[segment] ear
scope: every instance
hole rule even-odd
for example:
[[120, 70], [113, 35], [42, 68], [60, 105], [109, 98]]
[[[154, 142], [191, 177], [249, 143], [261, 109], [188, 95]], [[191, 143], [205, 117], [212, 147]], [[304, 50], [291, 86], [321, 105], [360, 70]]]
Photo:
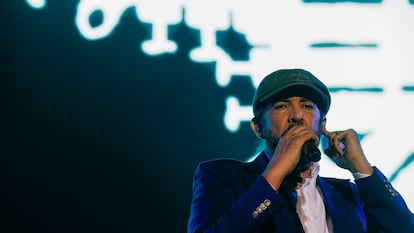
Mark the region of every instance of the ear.
[[262, 138], [262, 127], [257, 121], [254, 117], [251, 121], [251, 125], [250, 123], [251, 128], [256, 135], [257, 137]]

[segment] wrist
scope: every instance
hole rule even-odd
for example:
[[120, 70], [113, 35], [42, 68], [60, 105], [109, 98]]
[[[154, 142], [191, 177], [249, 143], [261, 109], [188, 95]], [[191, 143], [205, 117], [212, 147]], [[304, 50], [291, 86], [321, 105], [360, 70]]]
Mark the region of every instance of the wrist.
[[264, 178], [275, 191], [278, 191], [285, 177], [283, 174], [276, 172], [265, 171], [262, 175]]
[[356, 172], [352, 173], [352, 174], [355, 180], [360, 179], [361, 179], [371, 176], [372, 174], [365, 173]]
[[351, 172], [354, 174], [364, 174], [361, 176], [369, 176], [373, 174], [374, 170], [370, 164], [366, 164], [361, 166], [356, 166], [355, 168], [351, 169]]

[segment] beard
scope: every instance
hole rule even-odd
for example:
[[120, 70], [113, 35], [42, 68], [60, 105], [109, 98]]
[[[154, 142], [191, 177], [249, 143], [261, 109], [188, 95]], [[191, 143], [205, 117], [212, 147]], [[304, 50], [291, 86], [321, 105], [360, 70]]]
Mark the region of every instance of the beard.
[[279, 141], [279, 137], [270, 134], [269, 136], [264, 137], [265, 142], [267, 151], [272, 155], [275, 153], [275, 150], [277, 146]]

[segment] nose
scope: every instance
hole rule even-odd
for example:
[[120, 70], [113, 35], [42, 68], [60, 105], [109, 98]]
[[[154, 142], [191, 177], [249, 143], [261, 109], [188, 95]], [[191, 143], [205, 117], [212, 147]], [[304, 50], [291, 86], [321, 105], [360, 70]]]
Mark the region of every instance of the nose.
[[298, 106], [292, 105], [290, 110], [289, 123], [301, 123], [303, 119], [303, 113], [302, 109]]

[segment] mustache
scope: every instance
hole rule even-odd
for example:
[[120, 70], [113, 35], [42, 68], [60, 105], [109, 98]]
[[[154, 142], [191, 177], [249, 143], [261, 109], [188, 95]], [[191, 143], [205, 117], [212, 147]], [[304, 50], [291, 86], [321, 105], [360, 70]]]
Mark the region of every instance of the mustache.
[[283, 137], [287, 132], [293, 128], [293, 127], [298, 126], [304, 125], [302, 121], [300, 122], [294, 122], [289, 124], [288, 128], [284, 130], [280, 137]]

